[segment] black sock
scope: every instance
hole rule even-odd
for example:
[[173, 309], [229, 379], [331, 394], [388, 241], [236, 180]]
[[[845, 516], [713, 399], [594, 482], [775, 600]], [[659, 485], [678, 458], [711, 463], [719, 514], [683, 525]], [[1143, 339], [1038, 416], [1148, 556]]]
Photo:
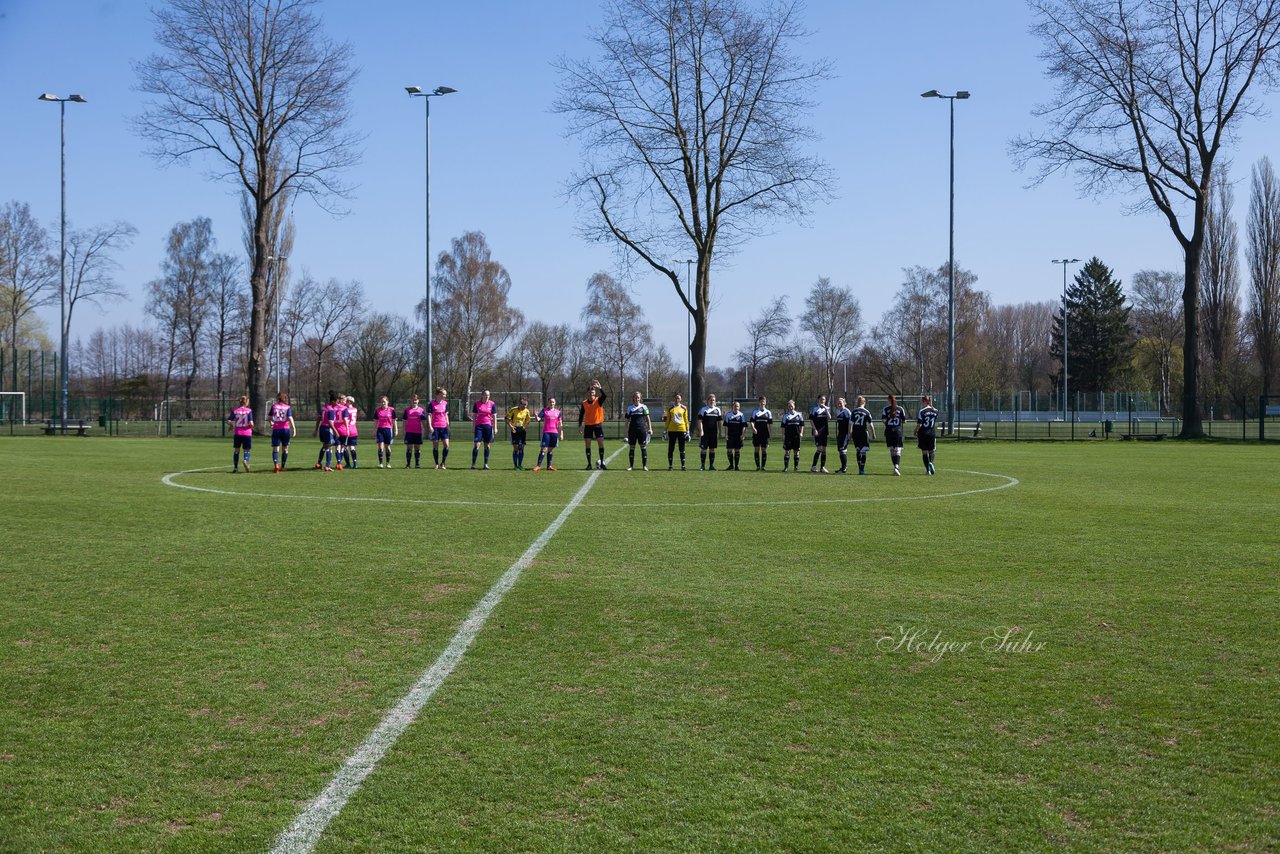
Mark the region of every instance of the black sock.
[[700, 451], [700, 466], [705, 468], [707, 461], [707, 457], [708, 455], [706, 451]]
[[825, 469], [826, 461], [826, 453], [827, 452], [823, 451], [820, 456], [820, 467]]
[[483, 461], [483, 465], [488, 466], [489, 465], [490, 453], [490, 446], [486, 445], [484, 448]]
[[843, 450], [839, 451], [839, 455], [841, 463], [841, 469], [847, 469], [847, 452]]
[[819, 460], [820, 452], [815, 451], [811, 467], [816, 468], [818, 465]]
[[767, 450], [762, 449], [760, 455], [760, 464], [761, 468], [766, 467], [767, 463]]
[[592, 465], [592, 451], [589, 445], [585, 449], [587, 466], [589, 469]]
[[282, 467], [287, 464], [288, 456], [288, 450], [286, 449], [282, 451], [281, 460], [281, 465]]
[[420, 447], [414, 449], [413, 456], [415, 466], [420, 464], [421, 455], [421, 451]]
[[922, 457], [924, 464], [927, 468], [930, 462], [929, 453], [927, 452], [922, 452]]
[[643, 447], [641, 452], [642, 454], [642, 465], [647, 467], [647, 459], [648, 455], [647, 451], [647, 447]]
[[317, 465], [323, 462], [325, 450], [322, 446], [318, 454], [317, 461]]
[[710, 466], [714, 469], [715, 459], [715, 451], [713, 450], [708, 453]]
[[239, 455], [237, 451], [233, 451], [233, 470], [238, 470], [239, 462]]
[[473, 446], [472, 460], [471, 463], [472, 467], [474, 467], [476, 463], [479, 449]]
[[449, 454], [449, 446], [445, 446], [441, 459], [441, 466], [445, 465], [447, 462], [447, 458]]
[[635, 454], [635, 450], [633, 445], [629, 450], [629, 466], [634, 468]]

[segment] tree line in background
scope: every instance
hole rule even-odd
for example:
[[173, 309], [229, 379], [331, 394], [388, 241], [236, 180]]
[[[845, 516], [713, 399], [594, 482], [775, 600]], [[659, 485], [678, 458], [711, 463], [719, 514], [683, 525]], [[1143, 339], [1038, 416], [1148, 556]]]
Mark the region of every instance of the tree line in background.
[[[589, 277], [576, 323], [528, 322], [510, 300], [511, 278], [480, 232], [467, 232], [439, 254], [433, 275], [437, 380], [465, 404], [482, 388], [574, 401], [590, 379], [599, 378], [617, 408], [632, 391], [663, 399], [688, 388], [687, 368], [655, 340], [643, 306], [627, 286], [604, 271]], [[936, 392], [945, 385], [947, 268], [906, 267], [891, 306], [877, 322], [867, 325], [853, 290], [820, 277], [793, 309], [789, 296], [776, 297], [737, 332], [733, 367], [706, 369], [706, 388], [726, 398], [765, 395], [808, 402], [819, 394]], [[74, 343], [73, 395], [136, 401], [145, 411], [166, 399], [176, 417], [208, 416], [207, 403], [243, 393], [250, 349], [251, 300], [245, 267], [239, 256], [219, 250], [207, 217], [175, 224], [164, 242], [158, 276], [145, 285], [148, 324], [98, 329]], [[333, 387], [353, 394], [367, 411], [385, 394], [398, 401], [425, 390], [421, 302], [414, 318], [366, 309], [362, 284], [288, 271], [293, 223], [280, 224], [281, 251], [269, 269], [264, 341], [269, 388], [278, 372], [281, 386], [299, 400], [318, 402]], [[1238, 237], [1229, 185], [1215, 192], [1201, 282], [1205, 379], [1203, 405], [1222, 416], [1274, 386], [1280, 319], [1280, 185], [1265, 158], [1255, 168], [1246, 232], [1247, 292], [1241, 293]], [[1150, 269], [1136, 272], [1127, 290], [1099, 258], [1081, 266], [1067, 289], [1070, 388], [1082, 393], [1123, 389], [1157, 391], [1164, 412], [1175, 413], [1181, 391], [1182, 275]], [[961, 408], [967, 396], [1031, 392], [1052, 398], [1061, 392], [1062, 301], [998, 305], [978, 287], [975, 273], [956, 268], [956, 359]], [[24, 204], [11, 203], [0, 210], [7, 345], [44, 347], [46, 341], [30, 309], [57, 298], [57, 267], [44, 232]], [[108, 275], [80, 293], [124, 293]], [[110, 270], [108, 253], [99, 268]]]

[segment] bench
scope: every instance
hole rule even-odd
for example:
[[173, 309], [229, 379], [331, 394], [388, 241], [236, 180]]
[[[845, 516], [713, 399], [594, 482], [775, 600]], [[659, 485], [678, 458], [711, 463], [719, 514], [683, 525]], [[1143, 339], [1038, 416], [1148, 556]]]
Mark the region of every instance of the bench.
[[954, 428], [955, 434], [969, 433], [976, 438], [981, 434], [982, 429], [982, 425], [980, 421], [976, 421], [969, 424], [962, 424], [958, 423]]
[[[74, 431], [79, 436], [84, 436], [88, 435], [88, 431], [92, 429], [92, 425], [84, 419], [68, 419], [65, 423], [65, 428], [67, 432]], [[63, 432], [63, 421], [50, 419], [44, 422], [44, 431], [45, 435], [53, 436]]]
[[1167, 433], [1162, 433], [1138, 434], [1134, 433], [1124, 433], [1120, 435], [1122, 440], [1149, 441], [1160, 441], [1167, 437]]

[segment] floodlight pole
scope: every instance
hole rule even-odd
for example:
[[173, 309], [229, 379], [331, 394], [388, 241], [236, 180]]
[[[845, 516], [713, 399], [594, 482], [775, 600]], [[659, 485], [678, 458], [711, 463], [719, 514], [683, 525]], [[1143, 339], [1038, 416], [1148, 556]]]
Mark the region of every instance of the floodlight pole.
[[1068, 422], [1068, 392], [1069, 388], [1068, 373], [1068, 318], [1067, 281], [1067, 265], [1077, 263], [1081, 259], [1053, 259], [1052, 263], [1061, 264], [1063, 269], [1063, 400], [1063, 421]]
[[425, 213], [424, 242], [426, 261], [425, 284], [425, 309], [424, 313], [426, 340], [426, 387], [428, 396], [434, 395], [433, 370], [432, 315], [431, 296], [430, 212], [429, 147], [430, 98], [454, 93], [458, 90], [445, 86], [438, 86], [434, 90], [427, 92], [416, 86], [405, 87], [410, 97], [421, 97], [424, 102], [424, 188]]
[[934, 89], [921, 94], [922, 97], [947, 99], [950, 103], [950, 138], [949, 142], [950, 164], [949, 195], [949, 249], [948, 272], [948, 337], [947, 396], [947, 435], [954, 435], [956, 418], [955, 341], [955, 289], [954, 226], [955, 221], [954, 210], [955, 191], [954, 187], [955, 167], [954, 144], [954, 101], [968, 99], [971, 92], [961, 90], [952, 95], [944, 95]]
[[66, 102], [87, 103], [86, 99], [78, 94], [73, 94], [66, 98], [61, 98], [48, 93], [38, 95], [38, 100], [58, 103], [60, 107], [60, 174], [61, 196], [60, 231], [60, 365], [61, 375], [60, 398], [60, 412], [61, 430], [65, 435], [69, 404], [69, 394], [67, 362], [68, 358], [66, 289], [66, 216], [65, 137], [65, 106]]

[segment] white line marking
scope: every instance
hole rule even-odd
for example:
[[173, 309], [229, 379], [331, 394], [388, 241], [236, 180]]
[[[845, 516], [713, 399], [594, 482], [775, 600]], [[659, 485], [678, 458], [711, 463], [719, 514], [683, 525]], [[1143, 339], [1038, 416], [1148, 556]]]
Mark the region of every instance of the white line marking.
[[[930, 500], [972, 495], [1002, 490], [1021, 484], [1018, 479], [1008, 475], [967, 470], [948, 469], [949, 472], [1001, 479], [1006, 481], [996, 486], [943, 493], [902, 496], [878, 496], [847, 498], [774, 499], [690, 502], [595, 502], [583, 509], [687, 507], [713, 507], [730, 508], [740, 506], [766, 505], [771, 506], [868, 503]], [[276, 498], [347, 502], [430, 505], [467, 506], [554, 507], [558, 503], [452, 499], [424, 499], [248, 492], [202, 487], [177, 482], [174, 478], [185, 474], [221, 470], [225, 465], [174, 472], [164, 476], [161, 480], [167, 486], [193, 491], [241, 497]]]
[[288, 829], [279, 837], [271, 850], [272, 854], [290, 854], [312, 851], [326, 827], [337, 815], [386, 753], [415, 720], [426, 703], [461, 661], [466, 651], [485, 624], [491, 613], [590, 491], [600, 473], [597, 469], [592, 474], [555, 519], [497, 581], [469, 614], [443, 652], [349, 758], [326, 787], [299, 815]]

